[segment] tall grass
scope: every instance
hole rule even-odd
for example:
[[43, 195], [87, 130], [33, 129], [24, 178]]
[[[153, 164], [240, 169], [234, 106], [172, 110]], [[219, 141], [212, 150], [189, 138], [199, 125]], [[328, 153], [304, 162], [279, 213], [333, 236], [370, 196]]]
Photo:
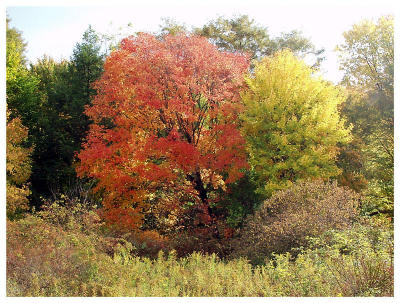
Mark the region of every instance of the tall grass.
[[[7, 296], [14, 296], [393, 296], [393, 235], [390, 230], [362, 224], [355, 225], [352, 230], [338, 232], [332, 231], [319, 238], [313, 239], [311, 247], [300, 252], [295, 259], [288, 253], [275, 255], [263, 265], [253, 267], [245, 258], [221, 260], [215, 255], [206, 255], [195, 253], [183, 258], [177, 258], [173, 251], [168, 254], [161, 252], [155, 260], [134, 255], [135, 248], [128, 242], [120, 241], [115, 245], [111, 254], [108, 248], [109, 239], [93, 232], [84, 232], [69, 222], [64, 226], [50, 223], [41, 217], [29, 215], [25, 219], [7, 223]], [[80, 228], [83, 223], [75, 223]]]

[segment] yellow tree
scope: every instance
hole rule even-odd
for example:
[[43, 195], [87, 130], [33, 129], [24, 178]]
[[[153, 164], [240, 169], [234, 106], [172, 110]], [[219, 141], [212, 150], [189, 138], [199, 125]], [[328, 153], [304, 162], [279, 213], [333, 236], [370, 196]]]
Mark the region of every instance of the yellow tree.
[[[7, 134], [7, 143], [6, 147], [7, 151], [6, 160], [6, 170], [7, 178], [6, 182], [7, 190], [7, 204], [6, 202], [7, 215], [10, 219], [15, 213], [28, 209], [28, 201], [27, 196], [31, 193], [26, 183], [31, 173], [31, 162], [30, 155], [32, 151], [32, 148], [27, 148], [23, 146], [23, 143], [26, 139], [28, 135], [28, 131], [26, 127], [23, 126], [19, 118], [14, 118], [7, 122], [6, 130]], [[9, 120], [10, 113], [7, 109], [7, 120]]]
[[297, 59], [288, 49], [277, 53], [272, 57], [267, 57], [256, 64], [254, 73], [246, 77], [248, 89], [242, 93], [242, 99], [246, 107], [243, 117], [243, 131], [247, 139], [251, 165], [257, 177], [258, 191], [268, 197], [275, 191], [286, 188], [296, 181], [320, 178], [327, 179], [341, 172], [335, 164], [335, 159], [338, 153], [338, 143], [347, 143], [350, 138], [350, 130], [346, 128], [338, 112], [338, 105], [345, 101], [341, 90], [320, 78], [316, 77], [312, 69], [302, 61]]

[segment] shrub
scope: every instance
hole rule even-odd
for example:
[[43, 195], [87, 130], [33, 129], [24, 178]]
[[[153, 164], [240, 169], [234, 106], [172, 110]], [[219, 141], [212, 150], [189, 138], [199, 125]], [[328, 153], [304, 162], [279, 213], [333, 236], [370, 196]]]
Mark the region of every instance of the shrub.
[[169, 238], [162, 236], [155, 231], [145, 230], [143, 231], [135, 231], [123, 234], [124, 235], [115, 234], [124, 239], [133, 246], [135, 255], [138, 256], [145, 256], [153, 259], [157, 258], [158, 253], [162, 250], [166, 250], [167, 248]]
[[230, 228], [223, 224], [217, 224], [217, 230], [219, 238], [213, 237], [213, 231], [208, 227], [201, 227], [184, 230], [182, 230], [179, 234], [171, 235], [169, 243], [168, 248], [175, 251], [179, 257], [187, 256], [195, 252], [206, 254], [214, 254], [220, 257], [225, 257], [229, 252], [229, 241], [226, 236], [226, 234]]
[[75, 229], [66, 231], [59, 225], [51, 224], [36, 216], [29, 215], [20, 221], [7, 221], [7, 296], [14, 296], [175, 296], [360, 296], [393, 296], [393, 230], [391, 225], [374, 218], [355, 223], [351, 229], [340, 231], [331, 229], [318, 237], [308, 239], [310, 248], [300, 250], [295, 260], [289, 253], [276, 255], [264, 265], [252, 267], [247, 260], [240, 258], [228, 261], [221, 260], [215, 254], [205, 255], [197, 252], [179, 259], [172, 250], [167, 257], [161, 250], [156, 258], [152, 260], [146, 257], [132, 256], [132, 246], [127, 242], [116, 243], [114, 251], [111, 255], [105, 253], [99, 248], [105, 239], [95, 234], [85, 234]]
[[80, 231], [87, 234], [91, 232], [100, 232], [103, 228], [104, 224], [101, 220], [98, 214], [98, 208], [94, 205], [83, 204], [78, 200], [71, 200], [65, 195], [58, 196], [60, 197], [45, 201], [41, 210], [35, 213], [36, 216], [42, 219], [47, 223], [60, 227], [67, 231]]
[[141, 256], [147, 256], [151, 258], [156, 258], [159, 251], [166, 248], [168, 239], [160, 235], [155, 231], [142, 230], [138, 231], [132, 231], [122, 230], [117, 226], [109, 225], [104, 222], [101, 217], [102, 208], [98, 208], [92, 200], [82, 197], [82, 193], [74, 193], [70, 191], [69, 193], [56, 195], [51, 199], [44, 201], [41, 211], [36, 212], [35, 216], [42, 219], [47, 223], [58, 227], [67, 232], [80, 233], [99, 238], [95, 242], [96, 248], [112, 257], [116, 250], [121, 245], [126, 245], [128, 242], [134, 249], [134, 254]]
[[352, 191], [337, 186], [336, 182], [332, 183], [325, 183], [321, 180], [311, 182], [301, 182], [286, 190], [275, 193], [270, 199], [266, 200], [255, 214], [248, 217], [238, 238], [233, 241], [234, 256], [241, 255], [247, 256], [253, 263], [263, 262], [265, 257], [270, 256], [272, 252], [281, 253], [289, 251], [293, 248], [302, 246], [306, 244], [306, 237], [319, 235], [329, 229], [341, 229], [349, 227], [357, 212], [358, 196]]
[[329, 284], [336, 286], [336, 291], [342, 295], [347, 296], [393, 296], [394, 288], [394, 265], [393, 261], [394, 243], [394, 237], [393, 226], [387, 218], [370, 217], [362, 217], [355, 223], [351, 229], [340, 231], [334, 230], [330, 230], [326, 232], [319, 237], [309, 239], [310, 248], [305, 254], [312, 255], [322, 261], [325, 273], [324, 281]]
[[92, 280], [98, 269], [94, 261], [105, 257], [96, 253], [94, 240], [82, 234], [68, 233], [55, 225], [49, 224], [40, 218], [28, 215], [25, 219], [15, 222], [8, 222], [7, 227], [7, 296], [62, 296], [68, 293], [79, 295], [79, 286]]

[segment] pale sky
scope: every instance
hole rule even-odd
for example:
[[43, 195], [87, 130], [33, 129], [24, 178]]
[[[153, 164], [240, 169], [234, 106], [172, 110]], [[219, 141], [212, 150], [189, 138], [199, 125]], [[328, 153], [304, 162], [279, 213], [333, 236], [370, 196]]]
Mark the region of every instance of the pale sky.
[[[275, 37], [281, 32], [286, 32], [296, 29], [302, 31], [304, 36], [310, 39], [317, 48], [325, 48], [326, 61], [321, 66], [324, 77], [336, 83], [341, 79], [342, 75], [338, 68], [337, 56], [334, 51], [335, 46], [342, 42], [342, 33], [350, 29], [352, 25], [365, 18], [375, 20], [383, 15], [394, 13], [394, 1], [384, 0], [370, 0], [359, 1], [349, 0], [323, 1], [301, 0], [259, 1], [253, 0], [237, 1], [233, 0], [225, 1], [219, 0], [185, 1], [173, 0], [155, 1], [151, 0], [143, 1], [79, 1], [72, 0], [68, 1], [10, 1], [6, 2], [7, 15], [11, 18], [11, 25], [22, 31], [24, 39], [28, 43], [27, 50], [28, 61], [34, 62], [45, 54], [58, 60], [62, 58], [68, 59], [71, 55], [74, 45], [81, 40], [82, 35], [90, 23], [96, 31], [111, 33], [119, 27], [125, 27], [129, 22], [133, 25], [132, 30], [153, 32], [158, 30], [162, 17], [168, 17], [188, 26], [201, 26], [220, 15], [229, 18], [239, 14], [246, 14], [258, 24], [267, 27], [271, 37]], [[90, 4], [96, 2], [96, 7]], [[40, 6], [27, 6], [35, 4]]]

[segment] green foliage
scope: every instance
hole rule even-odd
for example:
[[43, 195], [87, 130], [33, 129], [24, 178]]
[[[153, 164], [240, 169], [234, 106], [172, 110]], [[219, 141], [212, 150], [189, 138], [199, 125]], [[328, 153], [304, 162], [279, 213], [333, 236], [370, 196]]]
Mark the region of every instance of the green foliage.
[[240, 15], [231, 19], [227, 19], [220, 17], [199, 28], [194, 29], [194, 33], [209, 38], [215, 45], [224, 50], [231, 52], [243, 52], [250, 53], [252, 59], [259, 59], [265, 56], [271, 55], [280, 50], [287, 48], [291, 50], [297, 55], [302, 57], [306, 55], [315, 54], [318, 65], [323, 58], [319, 57], [325, 50], [317, 50], [313, 44], [307, 38], [303, 37], [301, 32], [296, 30], [286, 33], [281, 33], [279, 37], [271, 38], [268, 33], [267, 28], [257, 25], [254, 20], [250, 19], [247, 15]]
[[365, 92], [374, 92], [377, 90], [381, 92], [389, 98], [393, 98], [394, 55], [394, 17], [390, 15], [381, 17], [376, 23], [368, 20], [364, 20], [357, 24], [353, 25], [352, 29], [344, 33], [345, 42], [337, 48], [340, 58], [341, 69], [345, 71], [345, 75], [343, 82], [349, 86], [361, 88]]
[[[90, 26], [84, 33], [81, 43], [76, 43], [71, 60], [71, 77], [72, 93], [73, 97], [70, 106], [71, 113], [77, 115], [76, 119], [80, 119], [85, 105], [89, 104], [90, 100], [90, 97], [94, 95], [96, 91], [91, 84], [99, 78], [103, 70], [104, 57], [101, 52], [100, 38], [96, 32]], [[85, 130], [86, 125], [80, 127]]]
[[248, 15], [241, 15], [232, 19], [226, 19], [222, 17], [212, 21], [202, 27], [195, 30], [195, 33], [209, 38], [213, 44], [224, 50], [232, 52], [248, 52], [255, 58], [271, 54], [270, 46], [271, 42], [266, 28], [254, 24], [254, 20], [249, 19]]
[[364, 153], [366, 160], [366, 175], [369, 180], [369, 182], [366, 194], [370, 206], [368, 212], [373, 213], [379, 212], [387, 214], [393, 217], [394, 205], [394, 149], [393, 122], [383, 120], [367, 138], [368, 145], [366, 145], [362, 151]]
[[263, 200], [262, 194], [255, 193], [257, 188], [254, 179], [255, 177], [253, 171], [247, 171], [245, 175], [240, 179], [232, 184], [228, 184], [225, 192], [221, 193], [221, 197], [216, 206], [224, 216], [229, 227], [233, 228], [237, 228], [241, 226], [246, 216], [253, 213], [256, 210]]
[[[71, 90], [67, 92], [66, 101], [64, 104], [63, 112], [65, 112], [66, 119], [65, 123], [67, 132], [63, 134], [70, 142], [71, 147], [66, 161], [72, 161], [74, 153], [80, 150], [81, 145], [89, 128], [90, 121], [88, 117], [84, 114], [85, 106], [91, 104], [91, 97], [95, 95], [97, 91], [91, 86], [100, 76], [103, 71], [104, 56], [101, 51], [100, 39], [97, 33], [90, 27], [84, 33], [81, 42], [75, 45], [68, 69], [67, 79], [66, 83]], [[63, 89], [65, 89], [66, 84], [61, 83], [59, 93], [63, 93]]]
[[[301, 57], [309, 54], [313, 54], [317, 56], [321, 55], [324, 51], [323, 49], [317, 50], [310, 40], [302, 36], [302, 32], [297, 30], [293, 30], [286, 33], [281, 33], [279, 37], [274, 38], [273, 42], [273, 52], [276, 52], [280, 50], [286, 49], [290, 49], [292, 52]], [[319, 60], [323, 60], [323, 58], [318, 58]]]
[[185, 24], [180, 24], [174, 20], [170, 18], [164, 18], [163, 17], [162, 22], [159, 26], [159, 37], [163, 37], [167, 35], [176, 35], [182, 33], [188, 32], [188, 30]]
[[350, 139], [350, 130], [345, 127], [343, 119], [339, 117], [338, 106], [345, 100], [341, 90], [315, 76], [312, 69], [303, 62], [295, 58], [289, 50], [278, 53], [272, 57], [268, 57], [256, 64], [254, 73], [246, 78], [248, 89], [242, 93], [242, 100], [246, 107], [243, 116], [243, 131], [247, 140], [250, 157], [249, 161], [257, 177], [257, 191], [268, 197], [277, 190], [286, 188], [296, 181], [317, 178], [327, 178], [337, 175], [340, 171], [335, 164], [339, 143], [347, 143]]
[[[309, 238], [310, 248], [306, 252], [313, 255], [320, 260], [324, 260], [324, 267], [329, 277], [326, 281], [328, 284], [335, 283], [342, 296], [393, 296], [394, 278], [394, 233], [393, 226], [387, 218], [373, 217], [375, 218], [361, 217], [351, 228], [342, 231], [330, 230], [326, 232], [318, 238]], [[331, 262], [327, 262], [330, 258]]]
[[44, 57], [28, 70], [25, 65], [24, 51], [25, 47], [19, 32], [9, 27], [7, 21], [7, 104], [10, 111], [10, 119], [20, 116], [22, 122], [29, 130], [27, 146], [35, 146], [32, 155], [32, 173], [30, 179], [32, 186], [31, 202], [36, 206], [40, 205], [40, 196], [49, 196], [51, 192], [56, 192], [66, 188], [76, 177], [73, 162], [75, 152], [79, 150], [89, 124], [88, 118], [83, 114], [84, 106], [90, 102], [90, 97], [96, 92], [91, 88], [91, 84], [102, 72], [103, 57], [100, 53], [100, 48], [95, 32], [90, 28], [85, 32], [82, 43], [77, 44], [70, 62], [63, 61], [58, 63], [50, 58]]
[[364, 20], [357, 24], [353, 25], [352, 29], [344, 33], [345, 42], [338, 47], [341, 60], [341, 68], [346, 72], [343, 82], [351, 91], [343, 109], [344, 113], [354, 125], [354, 134], [361, 143], [354, 147], [354, 152], [360, 154], [362, 158], [362, 173], [369, 182], [365, 192], [367, 200], [364, 206], [364, 212], [370, 214], [383, 213], [393, 216], [394, 196], [393, 192], [394, 184], [393, 172], [394, 164], [394, 117], [393, 113], [394, 101], [393, 81], [394, 71], [394, 19], [391, 15], [382, 17], [375, 23], [371, 21]]
[[320, 236], [315, 238], [311, 237], [308, 240], [309, 244], [309, 248], [314, 250], [318, 249], [323, 250], [333, 249], [347, 255], [351, 254], [355, 255], [360, 253], [367, 248], [372, 251], [379, 252], [382, 256], [388, 260], [393, 256], [393, 248], [394, 234], [393, 225], [390, 219], [380, 216], [371, 217], [365, 216], [361, 216], [353, 223], [352, 228], [341, 230], [328, 230]]
[[58, 192], [67, 190], [68, 186], [76, 181], [76, 175], [74, 167], [74, 157], [76, 152], [80, 150], [81, 144], [88, 130], [89, 118], [83, 113], [85, 105], [90, 104], [90, 99], [96, 91], [91, 88], [92, 84], [101, 74], [104, 59], [100, 49], [100, 43], [97, 35], [90, 26], [83, 36], [82, 42], [76, 44], [70, 62], [66, 61], [56, 62], [52, 59], [45, 56], [35, 64], [31, 66], [31, 72], [39, 81], [38, 86], [44, 97], [46, 106], [42, 109], [40, 122], [32, 122], [40, 125], [41, 132], [40, 136], [35, 136], [34, 140], [36, 148], [33, 157], [33, 173], [31, 179], [33, 187], [33, 199], [36, 206], [40, 206], [40, 196], [48, 197], [51, 192]]
[[31, 75], [25, 65], [26, 61], [24, 52], [27, 45], [23, 42], [22, 35], [18, 30], [9, 27], [9, 21], [7, 18], [6, 43], [6, 90], [7, 106], [10, 111], [10, 120], [17, 117], [21, 118], [22, 124], [29, 129], [29, 133], [30, 137], [35, 134], [40, 133], [40, 126], [33, 124], [37, 121], [40, 121], [40, 117], [42, 106], [42, 95], [38, 89], [38, 79], [37, 79]]
[[[26, 61], [24, 53], [25, 49], [25, 43], [23, 42], [21, 33], [15, 29], [9, 27], [9, 20], [7, 20], [6, 43], [6, 89], [7, 107], [8, 111], [7, 116], [7, 121], [18, 121], [12, 119], [17, 119], [22, 125], [28, 129], [27, 136], [21, 143], [21, 147], [30, 149], [32, 164], [31, 178], [25, 181], [31, 181], [32, 177], [35, 173], [35, 155], [37, 148], [38, 138], [44, 138], [43, 126], [45, 120], [43, 114], [46, 108], [45, 95], [40, 91], [39, 84], [39, 80], [29, 72], [25, 65]], [[25, 210], [27, 207], [26, 198], [32, 192], [27, 188], [20, 188], [19, 189], [9, 187], [9, 198], [18, 204], [24, 205]], [[13, 150], [7, 150], [7, 159], [16, 156], [11, 154]], [[12, 131], [8, 130], [8, 135], [12, 135]], [[36, 148], [32, 151], [33, 145]], [[25, 163], [30, 166], [29, 162]]]
[[321, 181], [315, 181], [311, 183], [300, 182], [290, 188], [276, 193], [269, 199], [265, 201], [255, 213], [247, 218], [238, 238], [233, 240], [234, 256], [245, 256], [255, 263], [261, 263], [274, 252], [281, 253], [287, 252], [294, 248], [306, 245], [306, 238], [310, 236], [317, 236], [330, 229], [340, 229], [349, 227], [357, 213], [358, 199], [353, 192], [338, 186], [334, 183], [325, 183]]
[[66, 108], [71, 99], [71, 94], [69, 86], [69, 63], [65, 61], [60, 62], [56, 62], [52, 59], [44, 56], [36, 64], [31, 66], [31, 73], [40, 81], [38, 85], [40, 90], [45, 96], [45, 101], [46, 105], [42, 111], [42, 117], [40, 123], [41, 131], [41, 135], [34, 138], [35, 144], [35, 151], [33, 155], [33, 174], [31, 178], [33, 189], [33, 201], [36, 206], [40, 205], [39, 196], [48, 196], [51, 191], [58, 191], [67, 183], [72, 181], [74, 177], [74, 169], [71, 167], [74, 153], [74, 151], [80, 147], [71, 137], [73, 130], [69, 124], [70, 116]]
[[10, 19], [6, 18], [6, 55], [7, 77], [7, 81], [15, 80], [19, 71], [25, 66], [26, 60], [24, 54], [26, 50], [26, 44], [23, 40], [21, 32], [14, 28], [10, 28], [9, 23]]

